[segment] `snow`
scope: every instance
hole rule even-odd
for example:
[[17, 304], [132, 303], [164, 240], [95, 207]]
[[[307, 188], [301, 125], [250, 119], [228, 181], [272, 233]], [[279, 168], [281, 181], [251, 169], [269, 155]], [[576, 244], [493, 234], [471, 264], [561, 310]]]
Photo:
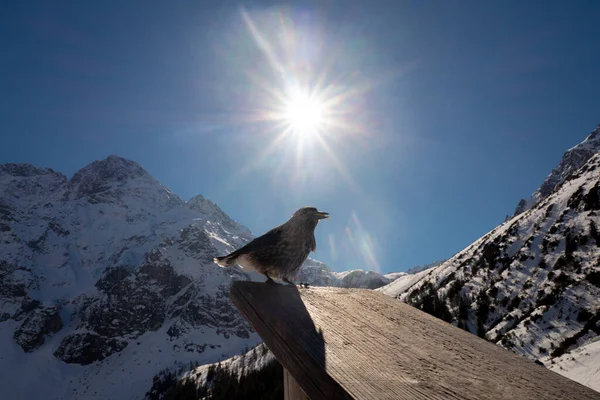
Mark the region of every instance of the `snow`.
[[256, 345], [260, 341], [255, 337], [251, 340], [232, 340], [224, 343], [222, 337], [216, 335], [212, 329], [202, 334], [204, 342], [219, 345], [212, 350], [209, 345], [201, 355], [194, 352], [173, 351], [173, 344], [165, 341], [166, 327], [158, 331], [146, 333], [136, 339], [141, 345], [130, 345], [120, 352], [102, 361], [86, 366], [62, 363], [52, 355], [52, 350], [60, 342], [60, 336], [54, 337], [52, 341], [34, 353], [25, 356], [22, 351], [13, 341], [9, 329], [0, 329], [0, 341], [3, 345], [0, 360], [3, 371], [2, 392], [10, 394], [9, 398], [46, 399], [76, 398], [97, 399], [115, 398], [124, 399], [139, 399], [151, 387], [153, 375], [166, 366], [175, 368], [179, 365], [197, 361], [201, 364], [210, 363], [239, 353], [239, 349]]
[[386, 278], [392, 281], [393, 281], [403, 276], [407, 275], [407, 273], [405, 272], [391, 272], [393, 273], [389, 273], [382, 275]]
[[[270, 352], [264, 343], [261, 343], [246, 353], [241, 355], [237, 355], [221, 361], [218, 363], [224, 368], [226, 368], [231, 371], [235, 371], [239, 377], [242, 373], [261, 369], [267, 363], [274, 359], [274, 355]], [[197, 386], [202, 386], [205, 384], [209, 368], [216, 363], [202, 365], [182, 375], [181, 380], [189, 379], [195, 381]]]
[[424, 277], [434, 270], [437, 267], [433, 267], [414, 274], [409, 275], [405, 274], [401, 275], [396, 279], [392, 282], [375, 290], [382, 292], [382, 293], [392, 297], [397, 297], [408, 289], [413, 285], [418, 282]]
[[571, 379], [600, 392], [600, 338], [595, 338], [595, 340], [576, 349], [554, 360], [550, 365], [546, 365], [549, 369]]

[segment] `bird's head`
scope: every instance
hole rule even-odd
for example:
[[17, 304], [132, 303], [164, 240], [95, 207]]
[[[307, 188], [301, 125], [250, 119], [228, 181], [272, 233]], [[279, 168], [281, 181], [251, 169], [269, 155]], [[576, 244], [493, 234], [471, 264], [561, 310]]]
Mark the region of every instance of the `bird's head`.
[[293, 214], [292, 219], [297, 220], [301, 220], [313, 222], [317, 222], [322, 219], [329, 219], [329, 213], [325, 212], [318, 211], [315, 207], [302, 207]]

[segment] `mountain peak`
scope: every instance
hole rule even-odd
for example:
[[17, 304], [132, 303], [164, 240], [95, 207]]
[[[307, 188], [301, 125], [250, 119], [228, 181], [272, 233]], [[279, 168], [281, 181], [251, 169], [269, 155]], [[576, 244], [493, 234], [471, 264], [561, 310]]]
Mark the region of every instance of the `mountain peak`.
[[203, 196], [204, 195], [199, 194], [187, 201], [187, 204], [190, 209], [197, 211], [204, 215], [212, 215], [216, 214], [220, 216], [225, 214], [220, 207], [213, 202]]
[[559, 164], [546, 178], [540, 187], [527, 199], [521, 199], [516, 208], [513, 217], [518, 215], [531, 208], [549, 195], [559, 186], [567, 180], [569, 176], [581, 167], [595, 154], [600, 150], [600, 124], [586, 137], [586, 139], [565, 152]]
[[215, 222], [218, 222], [225, 228], [232, 231], [237, 231], [239, 228], [244, 235], [251, 235], [250, 231], [245, 227], [239, 224], [233, 220], [216, 204], [202, 195], [198, 194], [186, 202], [188, 208], [200, 213], [205, 219]]
[[154, 180], [149, 173], [144, 170], [140, 165], [133, 161], [115, 155], [111, 155], [103, 160], [98, 160], [93, 162], [76, 172], [70, 181], [70, 186], [76, 194], [77, 198], [104, 191], [110, 188], [111, 184], [123, 184], [130, 179], [143, 178], [147, 180]]
[[151, 204], [168, 209], [185, 203], [180, 197], [175, 195], [153, 177], [136, 162], [115, 155], [111, 155], [102, 160], [95, 161], [78, 171], [69, 182], [71, 197], [77, 199], [85, 197], [92, 202], [122, 202], [123, 196], [132, 196], [136, 198], [143, 198], [147, 204]]
[[589, 141], [597, 139], [600, 135], [600, 123], [588, 136], [585, 140], [585, 141]]
[[72, 183], [76, 184], [86, 179], [93, 178], [94, 180], [113, 181], [122, 181], [131, 178], [150, 176], [138, 163], [115, 155], [110, 155], [103, 160], [97, 160], [76, 172], [71, 181]]

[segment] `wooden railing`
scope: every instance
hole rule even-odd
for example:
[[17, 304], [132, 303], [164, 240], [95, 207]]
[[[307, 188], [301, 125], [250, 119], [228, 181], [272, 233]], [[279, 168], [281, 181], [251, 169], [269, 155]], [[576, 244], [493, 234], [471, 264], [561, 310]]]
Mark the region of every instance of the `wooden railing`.
[[562, 376], [465, 331], [394, 299], [373, 290], [330, 288], [298, 288], [291, 286], [239, 281], [233, 283], [230, 296], [235, 305], [252, 325], [284, 368], [285, 400], [310, 399], [356, 399], [360, 400], [389, 399], [498, 399], [521, 400], [530, 399], [551, 400], [600, 399], [600, 393]]

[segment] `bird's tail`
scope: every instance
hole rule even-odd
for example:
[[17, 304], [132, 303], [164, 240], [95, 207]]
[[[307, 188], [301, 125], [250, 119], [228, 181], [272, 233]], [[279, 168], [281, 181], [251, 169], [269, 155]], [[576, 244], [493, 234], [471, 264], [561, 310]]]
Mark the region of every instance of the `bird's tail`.
[[218, 257], [214, 257], [213, 261], [218, 265], [221, 267], [227, 267], [235, 264], [237, 257], [231, 254], [229, 255]]

